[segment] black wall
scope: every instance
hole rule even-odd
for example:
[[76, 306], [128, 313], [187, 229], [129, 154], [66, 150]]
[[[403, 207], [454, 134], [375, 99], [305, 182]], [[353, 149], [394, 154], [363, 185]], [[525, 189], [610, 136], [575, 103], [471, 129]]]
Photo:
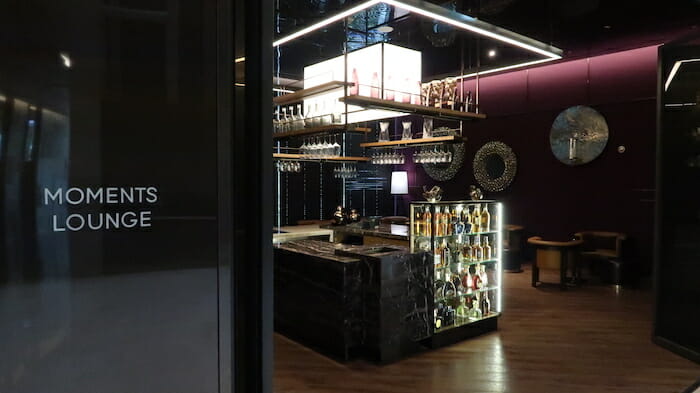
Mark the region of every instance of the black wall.
[[[4, 359], [0, 363], [0, 392], [217, 392], [219, 387], [217, 217], [216, 1], [161, 1], [25, 0], [0, 2], [0, 253], [0, 339]], [[60, 205], [43, 203], [43, 188], [149, 187], [158, 187], [158, 203]], [[51, 226], [53, 215], [114, 213], [151, 210], [152, 227], [56, 233]]]

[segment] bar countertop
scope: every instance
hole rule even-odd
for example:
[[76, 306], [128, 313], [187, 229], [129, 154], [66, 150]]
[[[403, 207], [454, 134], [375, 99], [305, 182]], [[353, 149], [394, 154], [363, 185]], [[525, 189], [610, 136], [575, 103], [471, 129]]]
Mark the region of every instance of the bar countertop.
[[275, 245], [280, 249], [322, 258], [344, 263], [351, 262], [357, 262], [361, 257], [366, 256], [377, 258], [394, 254], [405, 254], [410, 253], [406, 247], [394, 246], [369, 246], [347, 245], [315, 240], [295, 240]]
[[319, 225], [316, 224], [312, 225], [285, 226], [277, 228], [273, 228], [273, 244], [283, 243], [291, 240], [295, 240], [319, 236], [329, 236], [330, 241], [333, 241], [333, 231], [319, 227]]
[[336, 226], [330, 225], [322, 226], [321, 228], [332, 230], [339, 233], [363, 236], [369, 236], [408, 241], [409, 239], [409, 225], [391, 224], [381, 224], [377, 227], [368, 229], [364, 229], [357, 223], [355, 224], [342, 225]]

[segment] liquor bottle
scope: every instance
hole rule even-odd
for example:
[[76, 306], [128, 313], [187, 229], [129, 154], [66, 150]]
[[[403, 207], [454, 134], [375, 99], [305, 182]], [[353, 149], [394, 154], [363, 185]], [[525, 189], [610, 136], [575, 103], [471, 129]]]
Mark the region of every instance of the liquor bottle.
[[474, 233], [477, 233], [482, 232], [481, 227], [481, 208], [480, 204], [476, 204], [474, 208], [471, 221], [472, 221], [472, 228]]
[[462, 276], [462, 287], [464, 292], [468, 294], [472, 293], [473, 289], [473, 278], [471, 274], [470, 275], [470, 271], [469, 267], [467, 267], [464, 272]]
[[423, 223], [424, 235], [428, 237], [432, 236], [432, 215], [430, 211], [430, 207], [425, 205], [423, 213]]
[[481, 279], [481, 283], [483, 288], [487, 288], [489, 284], [489, 279], [487, 274], [486, 273], [486, 265], [482, 264], [478, 266], [479, 274]]
[[478, 268], [475, 268], [475, 272], [472, 278], [473, 282], [473, 290], [477, 291], [481, 289], [482, 289], [483, 285], [482, 284], [482, 279], [480, 275], [480, 272]]
[[463, 260], [465, 262], [472, 262], [473, 251], [470, 239], [470, 237], [466, 237], [465, 239], [466, 241], [465, 245], [464, 245], [462, 250]]
[[489, 246], [488, 236], [484, 236], [483, 256], [484, 261], [485, 260], [491, 260], [492, 258], [492, 250], [490, 244]]
[[437, 331], [443, 327], [443, 312], [444, 306], [442, 303], [438, 303], [434, 311], [435, 327]]
[[441, 268], [442, 267], [446, 267], [450, 266], [452, 257], [451, 251], [448, 244], [447, 243], [446, 239], [443, 238], [443, 242], [441, 246], [442, 254], [441, 260], [442, 264]]
[[435, 214], [433, 218], [434, 224], [434, 228], [435, 236], [443, 236], [442, 229], [442, 214], [439, 206], [437, 206], [435, 212]]
[[465, 103], [465, 111], [468, 112], [473, 112], [473, 96], [471, 91], [468, 91], [466, 96]]
[[460, 300], [460, 303], [456, 311], [456, 316], [459, 318], [468, 318], [469, 308], [467, 301], [468, 297], [463, 298], [465, 299]]
[[281, 132], [285, 132], [290, 130], [289, 125], [290, 118], [288, 117], [287, 112], [287, 108], [285, 107], [283, 108], [282, 109], [282, 116], [281, 120], [280, 129]]
[[465, 225], [462, 212], [461, 211], [457, 213], [456, 221], [454, 229], [454, 233], [457, 235], [461, 235], [463, 234], [465, 229]]
[[489, 292], [485, 292], [484, 295], [484, 304], [482, 309], [482, 313], [483, 317], [485, 317], [492, 313], [491, 307], [491, 304], [489, 294]]
[[302, 129], [306, 127], [306, 120], [304, 115], [302, 112], [302, 105], [298, 103], [297, 107], [298, 127], [296, 128], [301, 129]]
[[449, 225], [450, 227], [450, 233], [454, 235], [456, 235], [456, 227], [459, 220], [456, 212], [454, 208], [453, 208], [450, 215], [450, 221]]
[[454, 286], [456, 295], [460, 293], [461, 293], [462, 289], [461, 283], [461, 279], [459, 275], [450, 273], [450, 278]]
[[273, 133], [278, 133], [282, 131], [280, 129], [281, 125], [280, 112], [279, 108], [275, 111], [273, 121]]
[[452, 306], [448, 306], [447, 305], [445, 313], [443, 318], [445, 326], [450, 326], [454, 325], [455, 321], [455, 311], [453, 307]]
[[473, 226], [472, 224], [470, 211], [468, 206], [466, 206], [463, 212], [463, 219], [465, 226], [464, 233], [467, 234], [471, 233], [473, 230]]
[[479, 236], [475, 236], [474, 238], [473, 255], [473, 260], [474, 262], [478, 262], [483, 260], [483, 248], [481, 245]]
[[480, 231], [483, 232], [488, 232], [490, 231], [490, 227], [491, 219], [490, 214], [488, 210], [487, 204], [484, 204], [484, 208], [481, 212], [481, 220]]
[[438, 245], [434, 251], [434, 264], [435, 268], [438, 268], [442, 267], [443, 261], [442, 262], [443, 252], [443, 248], [442, 244], [438, 244]]
[[447, 205], [444, 210], [444, 213], [442, 219], [442, 224], [445, 237], [446, 236], [451, 236], [452, 234], [451, 218], [451, 214]]
[[416, 236], [422, 236], [424, 235], [422, 227], [423, 221], [423, 215], [421, 211], [420, 212], [420, 207], [416, 207], [415, 209], [414, 220], [414, 229]]
[[453, 282], [449, 279], [444, 281], [444, 285], [442, 295], [443, 298], [447, 299], [452, 298], [457, 294], [456, 289]]
[[482, 319], [483, 314], [480, 309], [479, 306], [478, 301], [475, 299], [472, 300], [471, 308], [469, 311], [468, 315], [468, 319], [473, 321], [477, 320]]

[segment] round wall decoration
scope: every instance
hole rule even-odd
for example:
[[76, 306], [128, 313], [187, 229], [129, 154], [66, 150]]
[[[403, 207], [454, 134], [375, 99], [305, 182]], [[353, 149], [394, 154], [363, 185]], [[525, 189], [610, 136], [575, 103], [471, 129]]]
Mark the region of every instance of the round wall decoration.
[[487, 191], [492, 192], [504, 191], [512, 182], [517, 172], [517, 157], [511, 148], [502, 142], [492, 141], [483, 145], [477, 152], [474, 158], [473, 164], [474, 176], [481, 187]]
[[433, 179], [437, 181], [445, 181], [450, 180], [455, 177], [457, 173], [462, 166], [464, 162], [465, 148], [464, 143], [458, 143], [456, 144], [449, 145], [452, 153], [452, 161], [449, 163], [431, 164], [423, 163], [423, 167], [427, 174]]
[[595, 109], [585, 106], [573, 106], [560, 113], [553, 123], [550, 135], [551, 150], [557, 159], [564, 164], [573, 166], [589, 163], [598, 157], [606, 147], [609, 135], [608, 125], [604, 117]]

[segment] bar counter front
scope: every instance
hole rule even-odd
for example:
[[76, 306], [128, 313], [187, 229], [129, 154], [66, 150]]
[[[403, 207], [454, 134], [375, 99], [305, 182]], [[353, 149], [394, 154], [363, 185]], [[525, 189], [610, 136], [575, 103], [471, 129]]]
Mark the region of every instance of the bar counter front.
[[[325, 226], [287, 231], [297, 233], [292, 237], [277, 237], [274, 251], [275, 281], [275, 331], [329, 357], [342, 361], [361, 357], [380, 363], [390, 363], [425, 350], [450, 344], [496, 329], [500, 308], [500, 232], [496, 229], [501, 204], [490, 202], [461, 202], [412, 203], [410, 225], [383, 224], [369, 229], [366, 222], [340, 226]], [[465, 216], [488, 213], [488, 208], [494, 213], [493, 225], [481, 226], [469, 223], [474, 219]], [[330, 241], [318, 240], [321, 234]]]

